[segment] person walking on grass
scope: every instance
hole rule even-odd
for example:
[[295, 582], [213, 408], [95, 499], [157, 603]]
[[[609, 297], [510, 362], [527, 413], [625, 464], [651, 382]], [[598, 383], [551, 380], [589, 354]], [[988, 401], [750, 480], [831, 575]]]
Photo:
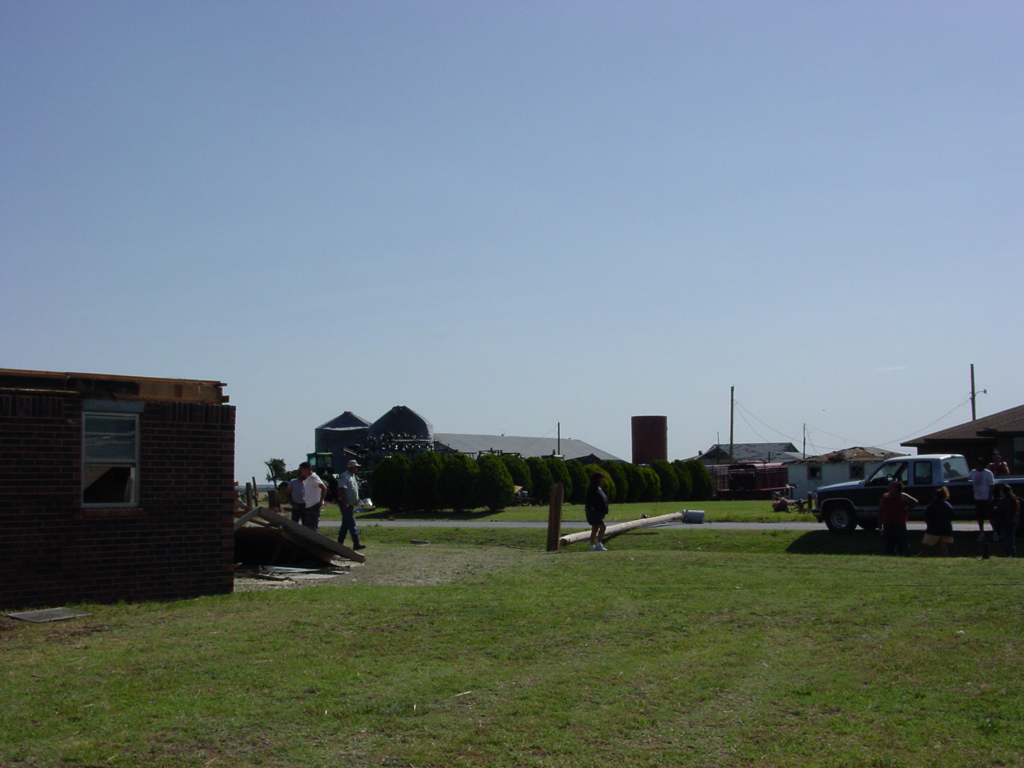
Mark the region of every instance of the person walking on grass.
[[950, 495], [948, 488], [943, 486], [935, 490], [933, 499], [924, 512], [926, 531], [923, 537], [920, 557], [928, 556], [931, 547], [937, 545], [939, 555], [945, 557], [948, 553], [947, 545], [954, 543], [952, 523], [954, 510], [948, 499]]
[[591, 526], [590, 543], [590, 551], [607, 551], [600, 539], [604, 536], [606, 528], [604, 520], [608, 512], [608, 498], [602, 486], [604, 481], [604, 475], [595, 471], [591, 476], [585, 499], [585, 511], [587, 523]]
[[991, 521], [994, 531], [998, 534], [999, 540], [1002, 544], [1005, 557], [1016, 558], [1016, 534], [1019, 520], [1020, 502], [1009, 484], [999, 484], [997, 493], [998, 499], [991, 514]]
[[338, 501], [341, 512], [342, 521], [338, 539], [338, 543], [344, 543], [347, 533], [351, 532], [353, 543], [353, 549], [358, 550], [366, 548], [361, 543], [359, 537], [359, 531], [356, 525], [354, 514], [360, 502], [359, 497], [359, 486], [356, 474], [357, 470], [360, 466], [355, 459], [348, 461], [345, 472], [340, 475], [338, 482]]
[[886, 555], [910, 556], [910, 550], [907, 529], [908, 512], [916, 506], [918, 502], [915, 498], [904, 493], [902, 482], [895, 480], [889, 483], [887, 493], [882, 496], [879, 506], [879, 520], [882, 526], [884, 541], [884, 551]]
[[309, 462], [302, 462], [299, 466], [299, 476], [302, 480], [304, 507], [302, 514], [302, 525], [317, 531], [319, 523], [322, 505], [325, 499], [327, 491], [327, 486], [312, 469]]
[[[979, 531], [978, 542], [986, 542], [984, 527], [985, 519], [990, 517], [992, 506], [992, 490], [995, 480], [993, 472], [987, 468], [985, 460], [980, 457], [976, 461], [976, 468], [970, 471], [968, 478], [972, 484], [977, 520]], [[998, 534], [993, 528], [993, 541], [999, 541]]]

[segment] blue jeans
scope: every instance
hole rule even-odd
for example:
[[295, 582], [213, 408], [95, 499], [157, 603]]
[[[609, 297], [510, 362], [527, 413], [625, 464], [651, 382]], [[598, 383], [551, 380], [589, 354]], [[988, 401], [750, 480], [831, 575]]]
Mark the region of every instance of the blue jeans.
[[291, 518], [293, 522], [302, 524], [303, 520], [303, 513], [305, 508], [304, 504], [298, 503], [292, 503], [292, 511]]
[[307, 527], [317, 531], [320, 518], [321, 510], [321, 505], [319, 504], [305, 506], [303, 513], [303, 519], [302, 524]]
[[910, 556], [910, 549], [906, 523], [890, 523], [883, 525], [884, 551], [885, 555], [893, 555]]
[[342, 520], [341, 527], [339, 531], [338, 542], [342, 543], [346, 537], [347, 533], [351, 532], [353, 538], [358, 537], [360, 533], [356, 525], [353, 507], [343, 503], [341, 506], [341, 514]]

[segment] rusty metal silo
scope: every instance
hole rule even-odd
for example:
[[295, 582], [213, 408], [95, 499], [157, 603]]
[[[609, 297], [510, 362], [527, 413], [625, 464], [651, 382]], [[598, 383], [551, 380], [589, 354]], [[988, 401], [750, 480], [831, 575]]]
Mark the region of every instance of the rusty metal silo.
[[667, 416], [647, 415], [649, 416], [633, 416], [631, 420], [632, 442], [632, 463], [649, 465], [654, 460], [667, 460]]

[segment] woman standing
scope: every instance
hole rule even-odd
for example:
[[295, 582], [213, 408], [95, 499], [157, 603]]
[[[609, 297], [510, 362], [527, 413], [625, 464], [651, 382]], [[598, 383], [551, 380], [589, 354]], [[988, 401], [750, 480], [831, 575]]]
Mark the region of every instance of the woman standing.
[[947, 545], [954, 543], [952, 522], [954, 514], [954, 509], [948, 500], [950, 495], [948, 489], [944, 486], [935, 490], [933, 500], [926, 508], [924, 514], [926, 525], [926, 531], [923, 538], [920, 556], [928, 556], [931, 546], [937, 545], [939, 555], [944, 557], [948, 554]]
[[585, 511], [587, 523], [591, 526], [590, 545], [590, 551], [607, 551], [600, 539], [605, 533], [605, 526], [604, 519], [608, 512], [608, 498], [602, 487], [604, 475], [595, 471], [591, 476], [585, 499]]
[[1006, 557], [1016, 557], [1016, 534], [1019, 518], [1020, 501], [1008, 484], [1000, 484], [995, 487], [999, 489], [998, 500], [991, 514], [991, 523], [1003, 546]]
[[889, 483], [887, 493], [882, 496], [879, 506], [879, 520], [882, 526], [884, 541], [884, 552], [888, 555], [910, 556], [910, 552], [907, 528], [908, 512], [918, 504], [917, 499], [904, 493], [902, 482], [895, 480]]

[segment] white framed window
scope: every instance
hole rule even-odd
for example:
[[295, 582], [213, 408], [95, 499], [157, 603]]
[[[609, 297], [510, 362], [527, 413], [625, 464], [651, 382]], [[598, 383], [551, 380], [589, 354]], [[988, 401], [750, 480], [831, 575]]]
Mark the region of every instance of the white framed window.
[[83, 412], [83, 432], [82, 503], [84, 507], [138, 507], [139, 425], [139, 417], [136, 413], [92, 412]]

